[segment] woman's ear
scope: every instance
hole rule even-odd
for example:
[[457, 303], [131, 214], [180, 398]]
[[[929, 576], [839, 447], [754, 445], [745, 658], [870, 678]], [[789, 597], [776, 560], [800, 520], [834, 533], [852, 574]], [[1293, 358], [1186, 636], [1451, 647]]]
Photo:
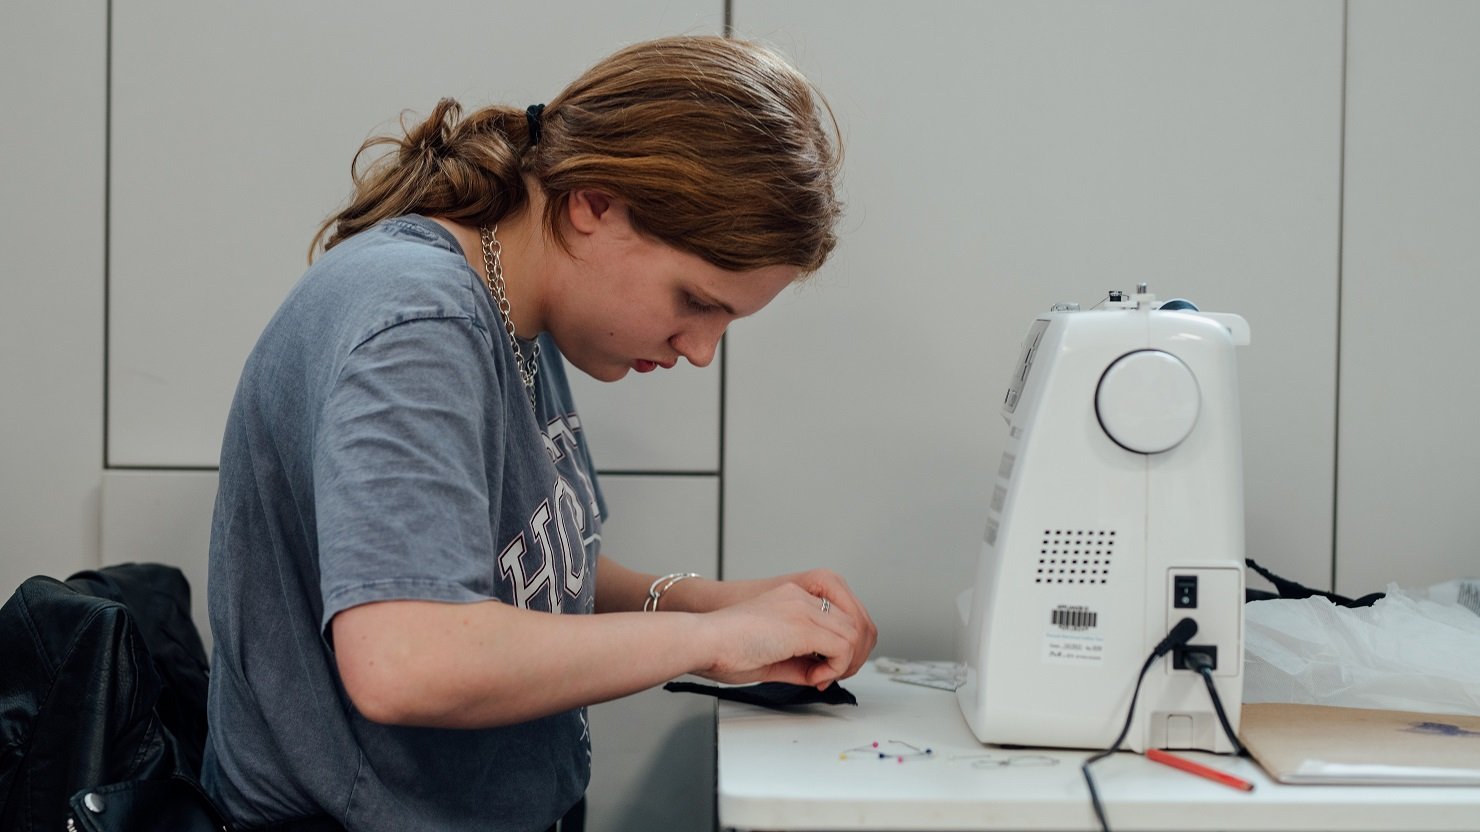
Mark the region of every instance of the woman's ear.
[[572, 192], [567, 202], [567, 214], [571, 226], [577, 233], [590, 234], [594, 233], [605, 223], [609, 223], [616, 219], [618, 203], [609, 195], [600, 191], [591, 189], [582, 189]]

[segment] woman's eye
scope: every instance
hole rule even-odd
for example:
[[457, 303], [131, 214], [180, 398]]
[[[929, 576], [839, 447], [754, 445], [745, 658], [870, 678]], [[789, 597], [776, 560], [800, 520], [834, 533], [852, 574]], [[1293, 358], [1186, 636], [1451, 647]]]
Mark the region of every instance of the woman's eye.
[[719, 307], [706, 303], [691, 295], [686, 295], [687, 305], [693, 310], [701, 312], [707, 312], [718, 308]]

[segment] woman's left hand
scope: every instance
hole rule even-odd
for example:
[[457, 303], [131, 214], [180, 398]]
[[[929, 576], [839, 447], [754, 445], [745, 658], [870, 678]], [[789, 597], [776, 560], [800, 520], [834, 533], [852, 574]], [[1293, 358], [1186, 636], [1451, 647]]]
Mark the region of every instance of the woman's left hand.
[[877, 642], [877, 629], [863, 604], [840, 575], [828, 569], [814, 569], [765, 579], [716, 581], [701, 579], [680, 581], [664, 594], [661, 609], [695, 612], [711, 612], [748, 601], [782, 585], [794, 584], [817, 598], [819, 605], [827, 599], [829, 614], [848, 616], [856, 633], [852, 645], [852, 660], [843, 677], [854, 675], [867, 659]]
[[853, 644], [853, 659], [843, 677], [854, 675], [868, 658], [877, 641], [877, 629], [863, 604], [840, 575], [828, 569], [814, 569], [766, 579], [708, 582], [709, 595], [706, 605], [707, 609], [716, 609], [746, 601], [783, 584], [794, 584], [819, 599], [819, 604], [826, 598], [830, 614], [850, 616], [857, 634]]
[[774, 580], [778, 583], [793, 583], [820, 599], [826, 599], [830, 614], [842, 614], [852, 617], [857, 632], [851, 665], [843, 675], [844, 678], [854, 675], [867, 660], [877, 642], [877, 629], [863, 604], [840, 575], [828, 569], [816, 569], [780, 576]]

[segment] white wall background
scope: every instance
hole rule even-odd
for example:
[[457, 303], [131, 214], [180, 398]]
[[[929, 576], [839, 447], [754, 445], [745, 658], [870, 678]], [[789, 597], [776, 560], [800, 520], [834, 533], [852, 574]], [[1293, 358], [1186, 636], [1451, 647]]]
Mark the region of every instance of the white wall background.
[[1474, 46], [1480, 33], [1480, 4], [1461, 2], [1406, 4], [1353, 2], [1349, 18], [1341, 342], [1341, 369], [1336, 584], [1340, 591], [1363, 594], [1396, 579], [1418, 583], [1480, 573], [1480, 537], [1474, 533], [1473, 513], [1480, 498], [1480, 371], [1480, 330], [1464, 321], [1469, 293], [1480, 285], [1480, 52]]
[[[788, 52], [830, 97], [847, 139], [847, 215], [836, 259], [809, 283], [731, 331], [722, 367], [606, 386], [581, 381], [577, 391], [615, 509], [608, 543], [635, 566], [746, 576], [821, 564], [843, 571], [876, 614], [883, 654], [947, 655], [950, 600], [969, 574], [1003, 430], [996, 407], [1029, 317], [1058, 300], [1085, 303], [1138, 282], [1249, 318], [1255, 341], [1242, 355], [1249, 555], [1289, 577], [1351, 594], [1480, 573], [1467, 510], [1480, 494], [1480, 384], [1472, 367], [1480, 339], [1462, 320], [1464, 292], [1480, 278], [1480, 5], [1460, 2], [1028, 3], [732, 0], [732, 23]], [[237, 371], [258, 330], [299, 273], [314, 225], [346, 194], [348, 161], [361, 140], [450, 93], [467, 103], [544, 101], [585, 66], [621, 44], [666, 33], [721, 31], [721, 0], [535, 5], [447, 0], [411, 15], [394, 2], [198, 4], [180, 0], [0, 6], [0, 461], [0, 591], [26, 578], [137, 558], [179, 563], [200, 589], [219, 435]], [[708, 828], [712, 811], [706, 708], [649, 695], [599, 713], [592, 829]], [[679, 530], [649, 507], [685, 505]]]
[[70, 3], [7, 3], [0, 7], [0, 244], [0, 448], [0, 589], [7, 597], [22, 580], [37, 573], [64, 575], [99, 563], [99, 494], [103, 460], [103, 400], [107, 33], [105, 0]]

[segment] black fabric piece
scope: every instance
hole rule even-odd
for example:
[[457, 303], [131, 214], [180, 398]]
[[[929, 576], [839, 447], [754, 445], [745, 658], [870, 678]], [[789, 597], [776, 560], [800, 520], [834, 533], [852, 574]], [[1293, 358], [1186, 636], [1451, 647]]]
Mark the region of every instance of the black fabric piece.
[[812, 686], [775, 682], [770, 682], [738, 687], [725, 687], [686, 682], [669, 682], [664, 685], [665, 690], [673, 692], [688, 692], [780, 710], [808, 704], [857, 705], [857, 699], [853, 694], [835, 682], [821, 692]]
[[1279, 577], [1251, 559], [1246, 559], [1246, 565], [1274, 585], [1278, 593], [1277, 595], [1263, 591], [1246, 589], [1246, 602], [1278, 598], [1289, 599], [1301, 599], [1314, 596], [1325, 598], [1335, 605], [1350, 608], [1365, 607], [1370, 606], [1386, 595], [1382, 592], [1374, 592], [1356, 599], [1352, 599], [1333, 593], [1311, 589], [1293, 581]]
[[529, 105], [526, 111], [526, 115], [529, 138], [528, 142], [530, 146], [537, 145], [541, 139], [542, 129], [542, 115], [546, 105], [542, 104]]

